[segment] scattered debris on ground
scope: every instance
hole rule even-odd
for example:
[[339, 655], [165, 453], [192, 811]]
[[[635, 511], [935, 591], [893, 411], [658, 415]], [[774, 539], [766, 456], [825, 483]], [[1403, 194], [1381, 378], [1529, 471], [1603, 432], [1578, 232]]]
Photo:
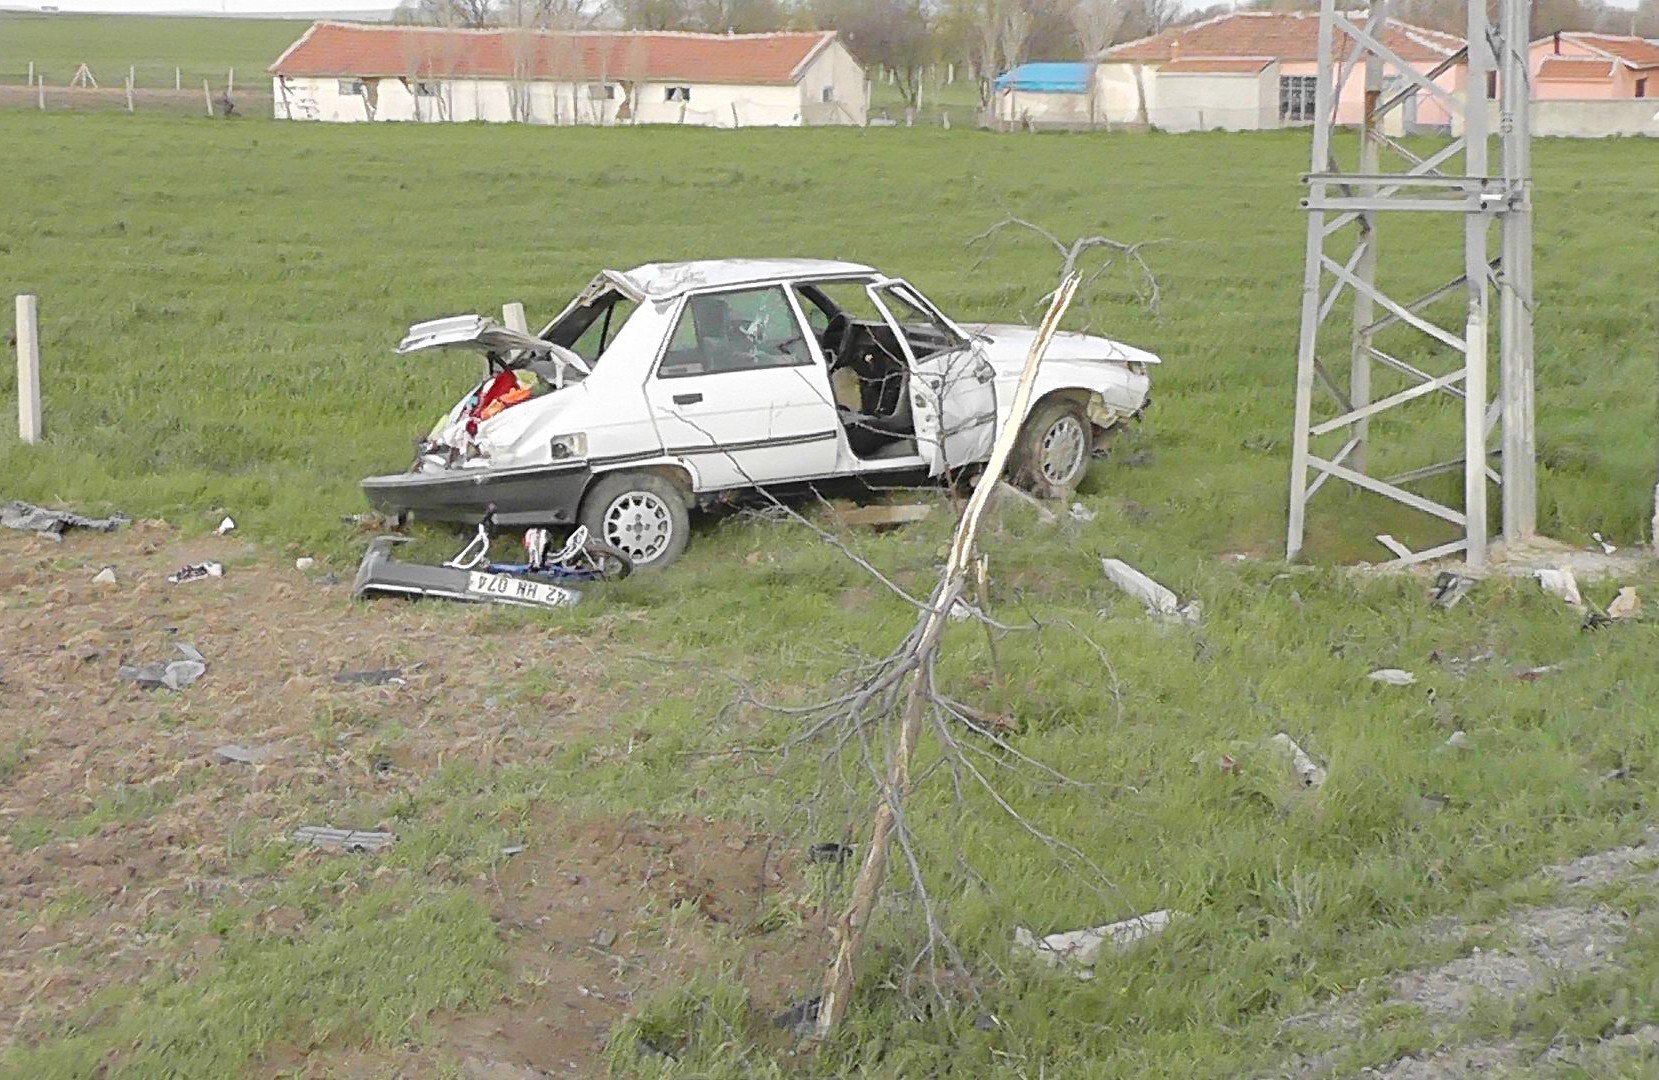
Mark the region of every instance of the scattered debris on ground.
[[227, 515], [221, 521], [215, 530], [216, 535], [225, 535], [236, 530], [237, 525], [233, 518]]
[[1525, 669], [1517, 673], [1515, 677], [1521, 681], [1535, 681], [1546, 675], [1558, 672], [1564, 669], [1562, 664], [1548, 664]]
[[1396, 668], [1386, 668], [1373, 671], [1367, 676], [1371, 681], [1385, 685], [1400, 687], [1412, 685], [1418, 682], [1415, 674], [1407, 670]]
[[198, 580], [223, 577], [224, 573], [223, 564], [215, 561], [208, 561], [200, 563], [188, 564], [168, 576], [168, 583], [177, 584]]
[[1101, 562], [1104, 574], [1113, 585], [1143, 604], [1147, 614], [1159, 619], [1196, 625], [1201, 621], [1202, 603], [1195, 598], [1183, 604], [1174, 592], [1123, 561], [1115, 558], [1103, 558]]
[[347, 852], [377, 852], [390, 846], [396, 839], [395, 833], [366, 830], [346, 830], [322, 826], [303, 826], [294, 830], [290, 838], [293, 842], [309, 844], [324, 850]]
[[1289, 757], [1294, 771], [1303, 786], [1316, 789], [1324, 784], [1328, 774], [1325, 768], [1317, 764], [1291, 736], [1284, 732], [1279, 732], [1268, 740], [1269, 744], [1279, 749]]
[[117, 672], [118, 678], [132, 682], [145, 689], [165, 688], [175, 691], [181, 690], [198, 680], [206, 671], [205, 660], [200, 652], [188, 645], [181, 644], [176, 647], [185, 656], [184, 660], [151, 662], [140, 665], [122, 665]]
[[1570, 568], [1559, 567], [1534, 570], [1534, 576], [1543, 590], [1559, 598], [1570, 606], [1582, 610], [1585, 606], [1574, 573]]
[[1465, 730], [1458, 729], [1452, 732], [1445, 742], [1445, 746], [1452, 749], [1467, 751], [1474, 749], [1474, 743]]
[[773, 1026], [800, 1037], [808, 1037], [815, 1034], [822, 998], [815, 997], [795, 1003], [772, 1018]]
[[1608, 604], [1607, 615], [1614, 620], [1631, 620], [1639, 617], [1642, 609], [1641, 601], [1634, 587], [1621, 587], [1612, 601]]
[[216, 748], [214, 752], [218, 759], [225, 762], [257, 765], [263, 763], [269, 759], [273, 751], [267, 746], [252, 748], [245, 747], [239, 744], [225, 744]]
[[1610, 556], [1617, 553], [1618, 547], [1603, 538], [1602, 534], [1598, 531], [1591, 534], [1592, 538], [1599, 547], [1603, 554]]
[[403, 668], [384, 668], [342, 672], [333, 676], [333, 682], [344, 684], [377, 685], [405, 685], [407, 680], [403, 676]]
[[1114, 950], [1123, 951], [1164, 931], [1177, 916], [1171, 910], [1163, 909], [1098, 927], [1051, 934], [1039, 939], [1028, 929], [1017, 926], [1014, 931], [1014, 948], [1016, 952], [1034, 956], [1051, 966], [1068, 966], [1076, 969], [1077, 978], [1088, 980], [1094, 977], [1093, 971], [1103, 947], [1109, 944]]
[[1453, 571], [1441, 571], [1437, 576], [1431, 595], [1431, 601], [1435, 606], [1448, 610], [1456, 606], [1473, 588], [1477, 582], [1476, 578]]
[[113, 584], [117, 583], [117, 576], [114, 566], [105, 566], [91, 579], [93, 584]]
[[1069, 509], [1068, 516], [1071, 521], [1081, 523], [1093, 522], [1097, 519], [1098, 513], [1079, 502], [1073, 502]]
[[312, 569], [315, 565], [315, 558], [308, 556], [303, 556], [296, 559], [294, 563], [295, 569], [303, 572]]
[[130, 519], [118, 512], [104, 518], [92, 518], [68, 511], [46, 509], [20, 500], [14, 500], [0, 507], [0, 527], [36, 533], [60, 542], [65, 531], [71, 529], [82, 529], [90, 531], [109, 532], [129, 523]]

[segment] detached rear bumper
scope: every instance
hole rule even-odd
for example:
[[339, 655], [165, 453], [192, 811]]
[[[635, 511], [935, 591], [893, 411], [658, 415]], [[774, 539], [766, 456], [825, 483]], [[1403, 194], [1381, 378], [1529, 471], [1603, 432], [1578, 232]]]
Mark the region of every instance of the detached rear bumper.
[[583, 493], [593, 475], [585, 463], [575, 462], [497, 470], [476, 469], [405, 473], [365, 478], [360, 485], [373, 508], [387, 514], [411, 513], [422, 519], [450, 521], [476, 521], [493, 505], [497, 523], [504, 525], [560, 525], [574, 523]]

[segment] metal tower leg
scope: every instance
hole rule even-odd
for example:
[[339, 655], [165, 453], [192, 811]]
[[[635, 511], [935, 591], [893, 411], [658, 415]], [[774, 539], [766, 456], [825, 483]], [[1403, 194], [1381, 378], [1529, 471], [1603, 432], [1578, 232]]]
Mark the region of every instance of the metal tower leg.
[[[1308, 213], [1286, 555], [1295, 558], [1305, 545], [1308, 503], [1333, 478], [1456, 525], [1462, 538], [1418, 552], [1381, 537], [1402, 563], [1462, 553], [1472, 569], [1483, 567], [1488, 553], [1488, 481], [1504, 484], [1504, 531], [1514, 538], [1530, 535], [1535, 526], [1532, 423], [1530, 219], [1526, 58], [1530, 0], [1499, 0], [1499, 25], [1489, 28], [1484, 0], [1468, 3], [1468, 46], [1425, 72], [1402, 59], [1394, 47], [1403, 37], [1389, 32], [1387, 0], [1375, 4], [1363, 29], [1329, 0], [1321, 0], [1319, 78], [1306, 209]], [[1427, 229], [1458, 214], [1462, 220], [1463, 274], [1409, 301], [1395, 300], [1379, 283], [1378, 219], [1385, 212], [1410, 212]], [[1433, 393], [1463, 401], [1464, 436], [1454, 458], [1381, 479], [1372, 474], [1378, 448], [1372, 445], [1370, 419]], [[1451, 143], [1424, 158], [1385, 134], [1386, 116], [1417, 95], [1431, 99], [1454, 117]], [[1363, 61], [1365, 106], [1356, 173], [1343, 173], [1331, 153], [1341, 86]], [[1347, 385], [1338, 384], [1321, 359], [1321, 328], [1346, 295], [1351, 295], [1352, 330]], [[1463, 507], [1445, 506], [1406, 486], [1453, 470], [1464, 473]], [[1454, 364], [1438, 373], [1405, 360], [1391, 336], [1414, 331]], [[1489, 402], [1490, 287], [1496, 265], [1502, 291], [1498, 315], [1501, 384], [1497, 402]], [[1497, 69], [1503, 89], [1500, 176], [1490, 173], [1488, 73]], [[1502, 415], [1504, 476], [1488, 467], [1488, 436]], [[1488, 262], [1488, 234], [1494, 221], [1502, 225], [1502, 256], [1497, 264]], [[1464, 61], [1469, 75], [1455, 92], [1440, 80]], [[1347, 438], [1333, 453], [1315, 451], [1314, 441], [1339, 432]], [[1385, 171], [1380, 164], [1384, 149], [1405, 160], [1405, 171]], [[1457, 316], [1436, 306], [1460, 294], [1465, 299]], [[1378, 394], [1372, 376], [1380, 371], [1397, 389]], [[1461, 150], [1463, 169], [1448, 171]], [[1344, 66], [1334, 64], [1340, 42]]]

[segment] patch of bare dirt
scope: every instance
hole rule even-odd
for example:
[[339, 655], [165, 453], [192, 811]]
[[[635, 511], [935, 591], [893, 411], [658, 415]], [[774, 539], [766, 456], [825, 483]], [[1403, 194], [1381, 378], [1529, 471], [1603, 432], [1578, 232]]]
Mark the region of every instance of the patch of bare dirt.
[[[511, 998], [489, 1012], [456, 1020], [450, 1025], [452, 1048], [464, 1057], [558, 1074], [580, 1073], [603, 1048], [605, 1034], [637, 1001], [680, 985], [693, 975], [720, 970], [745, 985], [757, 1010], [776, 1011], [804, 993], [810, 996], [828, 959], [827, 935], [815, 913], [805, 909], [799, 852], [777, 847], [770, 838], [728, 821], [593, 820], [564, 827], [554, 820], [541, 830], [548, 844], [531, 847], [507, 863], [488, 885], [489, 899], [510, 945]], [[780, 920], [767, 918], [777, 909], [793, 916]]]
[[[263, 882], [241, 857], [307, 823], [379, 828], [383, 822], [336, 820], [351, 807], [385, 804], [456, 758], [483, 765], [541, 757], [560, 742], [603, 726], [612, 711], [600, 658], [615, 627], [586, 628], [582, 640], [566, 636], [556, 621], [499, 632], [485, 610], [438, 603], [353, 603], [348, 596], [352, 567], [333, 567], [340, 584], [272, 562], [235, 534], [185, 541], [160, 524], [141, 523], [112, 534], [70, 533], [61, 544], [30, 535], [0, 532], [0, 913], [0, 1048], [78, 1010], [99, 989], [166, 973], [190, 974], [213, 962], [214, 939], [195, 930], [216, 904], [257, 893]], [[207, 674], [181, 691], [142, 689], [116, 674], [122, 665], [181, 658], [177, 645], [189, 644], [206, 656]], [[168, 573], [207, 558], [225, 563], [225, 576], [169, 585]], [[400, 668], [402, 683], [374, 685], [335, 681], [342, 671]], [[230, 742], [261, 752], [258, 765], [220, 760], [214, 749]], [[115, 584], [92, 582], [105, 565], [116, 567]]]

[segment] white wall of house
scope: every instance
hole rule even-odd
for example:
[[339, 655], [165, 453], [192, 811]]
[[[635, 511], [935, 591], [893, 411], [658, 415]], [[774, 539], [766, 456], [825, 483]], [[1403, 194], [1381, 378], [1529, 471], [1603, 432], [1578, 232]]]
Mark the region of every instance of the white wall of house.
[[[1659, 137], [1659, 99], [1639, 99], [1585, 98], [1533, 100], [1530, 104], [1530, 123], [1534, 137], [1598, 138], [1628, 136]], [[1500, 102], [1488, 102], [1488, 129], [1495, 132], [1501, 117]], [[1463, 124], [1460, 117], [1453, 120], [1453, 134], [1462, 134]]]
[[865, 72], [845, 46], [837, 39], [818, 52], [802, 73], [799, 89], [803, 117], [806, 123], [814, 125], [846, 125], [865, 126], [868, 115]]
[[1166, 131], [1221, 130], [1237, 131], [1279, 127], [1276, 65], [1270, 65], [1263, 72], [1251, 74], [1159, 72], [1155, 80], [1155, 106], [1148, 109], [1151, 125]]
[[[631, 82], [619, 78], [579, 82], [381, 78], [354, 80], [307, 77], [273, 79], [275, 117], [335, 122], [392, 121], [469, 121], [599, 125], [632, 122], [723, 127], [800, 126], [809, 116], [804, 97], [829, 85], [843, 107], [825, 110], [825, 118], [812, 117], [812, 123], [863, 123], [866, 113], [863, 73], [838, 44], [823, 52], [840, 51], [848, 64], [821, 54], [831, 64], [821, 73], [812, 65], [800, 85], [771, 86], [701, 83]], [[360, 82], [361, 93], [346, 92]], [[683, 88], [689, 99], [677, 101]], [[631, 110], [622, 113], [631, 96]]]
[[1045, 92], [1023, 91], [1010, 88], [995, 93], [994, 106], [996, 119], [1003, 123], [1016, 126], [1028, 123], [1035, 127], [1086, 127], [1090, 122], [1089, 93]]
[[[1136, 63], [1114, 62], [1099, 64], [1096, 77], [1097, 114], [1102, 122], [1117, 124], [1138, 123], [1150, 116], [1156, 104], [1157, 70], [1154, 66]], [[1142, 115], [1142, 98], [1144, 92], [1146, 117]]]

